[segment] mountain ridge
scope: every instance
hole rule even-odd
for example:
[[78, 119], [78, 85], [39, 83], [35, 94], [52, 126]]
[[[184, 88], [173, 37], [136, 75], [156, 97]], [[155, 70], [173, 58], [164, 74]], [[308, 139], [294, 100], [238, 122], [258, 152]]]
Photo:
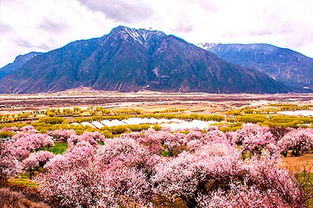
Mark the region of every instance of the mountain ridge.
[[266, 93], [289, 92], [289, 88], [258, 71], [233, 65], [221, 60], [214, 54], [189, 43], [182, 39], [173, 35], [167, 35], [162, 32], [153, 30], [137, 29], [120, 26], [113, 29], [110, 33], [99, 38], [75, 41], [57, 49], [39, 55], [28, 61], [18, 70], [5, 77], [0, 84], [0, 93], [19, 93], [52, 92], [81, 87], [90, 87], [97, 90], [120, 91], [135, 91], [144, 90], [179, 92], [197, 92], [230, 93], [246, 92], [253, 93]]
[[1, 68], [0, 69], [0, 80], [2, 79], [9, 74], [14, 72], [15, 71], [19, 69], [28, 61], [34, 57], [43, 53], [39, 52], [29, 52], [29, 53], [17, 56], [13, 62], [6, 65]]
[[216, 54], [220, 58], [230, 63], [242, 66], [243, 67], [253, 68], [267, 74], [277, 81], [296, 87], [313, 89], [313, 59], [298, 52], [287, 48], [282, 48], [274, 45], [261, 43], [259, 44], [218, 44], [211, 46], [211, 44], [201, 44], [202, 47], [207, 50]]

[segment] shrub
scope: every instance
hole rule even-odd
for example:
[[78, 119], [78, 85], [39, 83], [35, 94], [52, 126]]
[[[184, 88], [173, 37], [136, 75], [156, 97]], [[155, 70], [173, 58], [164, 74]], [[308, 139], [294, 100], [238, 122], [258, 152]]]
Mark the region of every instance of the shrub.
[[242, 116], [237, 116], [237, 118], [239, 122], [250, 123], [259, 123], [264, 122], [267, 118], [263, 115], [244, 115]]
[[270, 121], [266, 121], [262, 123], [264, 124], [263, 125], [273, 128], [285, 128], [290, 127], [294, 128], [298, 127], [298, 123], [300, 122], [296, 121], [292, 121], [284, 123], [280, 122], [281, 123], [277, 123]]
[[[38, 199], [37, 197], [36, 201], [33, 201], [27, 198], [22, 192], [18, 191], [11, 190], [10, 188], [6, 188], [2, 187], [4, 188], [0, 188], [0, 207], [5, 208], [27, 208], [49, 208], [51, 207], [41, 202], [35, 202], [39, 200]], [[16, 187], [12, 187], [12, 189], [14, 188]]]
[[109, 131], [113, 134], [120, 134], [125, 133], [128, 129], [126, 125], [121, 125], [119, 126], [113, 126], [109, 128]]
[[127, 129], [128, 128], [132, 131], [139, 131], [146, 130], [150, 128], [150, 124], [138, 124], [136, 125], [127, 125]]
[[60, 124], [64, 122], [65, 120], [64, 118], [58, 117], [44, 117], [42, 118], [38, 121], [46, 124]]
[[162, 126], [158, 124], [155, 124], [151, 127], [155, 130], [158, 131], [162, 129]]
[[15, 133], [10, 131], [0, 131], [0, 138], [11, 138], [14, 134], [15, 136]]

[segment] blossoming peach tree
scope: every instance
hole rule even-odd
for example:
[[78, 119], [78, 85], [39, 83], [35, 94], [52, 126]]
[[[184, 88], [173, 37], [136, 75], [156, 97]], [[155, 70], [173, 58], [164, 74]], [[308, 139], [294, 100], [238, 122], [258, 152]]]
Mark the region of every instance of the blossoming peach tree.
[[[278, 136], [269, 128], [252, 125], [231, 133], [225, 133], [213, 128], [206, 132], [192, 131], [188, 133], [148, 130], [123, 135], [117, 138], [109, 139], [105, 138], [98, 132], [76, 135], [74, 131], [63, 130], [40, 134], [32, 129], [17, 132], [10, 141], [2, 142], [0, 148], [0, 158], [1, 178], [15, 177], [19, 172], [26, 172], [38, 182], [38, 188], [42, 196], [54, 207], [159, 207], [170, 206], [176, 203], [180, 203], [188, 207], [281, 207], [300, 208], [305, 207], [305, 197], [301, 187], [296, 181], [293, 175], [281, 166], [281, 153], [291, 150], [301, 154], [312, 150], [312, 142], [313, 134], [311, 129], [295, 129], [286, 131]], [[53, 155], [41, 148], [54, 145], [53, 139], [68, 143], [69, 147], [64, 154]], [[246, 157], [247, 152], [250, 156]]]

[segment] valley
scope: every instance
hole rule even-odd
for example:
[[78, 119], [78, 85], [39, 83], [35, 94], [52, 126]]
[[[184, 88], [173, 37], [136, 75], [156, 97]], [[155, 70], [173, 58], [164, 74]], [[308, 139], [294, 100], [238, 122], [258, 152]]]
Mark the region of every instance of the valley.
[[313, 1], [270, 0], [260, 1], [238, 0], [194, 0], [149, 1], [143, 0], [66, 0], [0, 0], [0, 208], [313, 208]]

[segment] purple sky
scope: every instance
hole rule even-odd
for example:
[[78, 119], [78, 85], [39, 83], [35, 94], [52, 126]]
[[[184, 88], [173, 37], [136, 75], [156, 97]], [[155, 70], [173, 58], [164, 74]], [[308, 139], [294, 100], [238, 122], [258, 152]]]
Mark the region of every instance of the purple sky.
[[123, 25], [131, 27], [161, 30], [169, 34], [173, 34], [193, 43], [206, 42], [231, 43], [268, 43], [283, 47], [287, 47], [298, 51], [313, 58], [313, 0], [307, 0], [175, 0], [0, 0], [0, 67], [12, 61], [18, 55], [33, 51], [46, 51], [60, 47], [75, 40], [102, 36], [118, 25]]

